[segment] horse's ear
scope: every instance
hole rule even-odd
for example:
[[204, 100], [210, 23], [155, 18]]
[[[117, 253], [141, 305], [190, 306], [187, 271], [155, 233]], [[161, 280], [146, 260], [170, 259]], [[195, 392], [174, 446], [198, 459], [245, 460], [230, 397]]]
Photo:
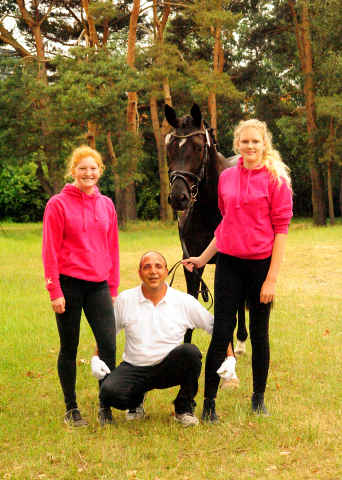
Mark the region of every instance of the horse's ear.
[[177, 128], [178, 124], [178, 121], [176, 113], [173, 108], [166, 104], [164, 108], [165, 115], [166, 119], [171, 126], [175, 128]]
[[193, 119], [196, 126], [199, 127], [200, 127], [202, 120], [202, 115], [200, 109], [200, 108], [197, 104], [193, 104], [193, 106], [191, 110], [191, 115]]

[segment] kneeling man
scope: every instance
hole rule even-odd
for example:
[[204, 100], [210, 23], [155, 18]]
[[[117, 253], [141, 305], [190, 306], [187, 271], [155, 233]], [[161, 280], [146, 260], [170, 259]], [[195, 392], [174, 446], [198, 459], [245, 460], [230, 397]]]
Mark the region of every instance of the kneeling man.
[[197, 346], [190, 344], [182, 344], [187, 329], [200, 328], [212, 335], [213, 327], [213, 317], [194, 297], [169, 287], [165, 281], [168, 273], [166, 259], [159, 252], [148, 252], [141, 257], [139, 273], [142, 282], [140, 286], [122, 292], [114, 301], [116, 332], [125, 329], [126, 342], [122, 362], [111, 374], [108, 368], [96, 355], [92, 358], [92, 372], [99, 379], [109, 372], [102, 382], [100, 390], [101, 407], [99, 414], [99, 419], [102, 425], [113, 423], [110, 407], [122, 410], [128, 409], [126, 416], [127, 420], [142, 419], [145, 413], [143, 404], [146, 392], [156, 389], [163, 389], [180, 385], [179, 393], [174, 401], [175, 411], [174, 419], [184, 426], [198, 425], [199, 421], [194, 415], [195, 399], [198, 389], [198, 379], [200, 375], [202, 355]]

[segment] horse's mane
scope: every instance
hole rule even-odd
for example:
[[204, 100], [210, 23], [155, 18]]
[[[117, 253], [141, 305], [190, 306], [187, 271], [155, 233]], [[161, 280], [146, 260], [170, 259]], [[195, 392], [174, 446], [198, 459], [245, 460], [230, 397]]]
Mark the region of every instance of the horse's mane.
[[209, 131], [210, 137], [211, 135], [212, 140], [217, 152], [220, 152], [219, 145], [215, 136], [214, 131], [214, 130], [205, 119], [202, 119], [203, 123], [208, 131]]

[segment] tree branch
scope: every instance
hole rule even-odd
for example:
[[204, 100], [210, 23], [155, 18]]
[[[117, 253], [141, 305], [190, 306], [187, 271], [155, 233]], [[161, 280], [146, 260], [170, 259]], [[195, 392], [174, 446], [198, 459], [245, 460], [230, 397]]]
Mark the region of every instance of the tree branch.
[[299, 91], [293, 91], [282, 95], [279, 97], [278, 98], [274, 104], [275, 105], [282, 99], [288, 97], [288, 96], [297, 95], [305, 95], [305, 92]]
[[[163, 6], [167, 5], [174, 6], [179, 6], [185, 8], [187, 7], [187, 5], [181, 4], [170, 2], [166, 2], [164, 3], [158, 3], [155, 5], [159, 6]], [[141, 9], [139, 13], [139, 15], [143, 13], [144, 11], [149, 9], [152, 8], [153, 5], [146, 7]]]
[[64, 6], [66, 9], [73, 17], [79, 25], [83, 28], [83, 24], [82, 20], [80, 20], [77, 16], [69, 6], [70, 5], [64, 4]]
[[302, 41], [300, 37], [300, 31], [296, 12], [295, 11], [292, 0], [288, 0], [288, 2], [292, 15], [294, 21], [295, 31], [300, 57], [302, 69], [304, 72], [305, 68], [305, 61], [304, 50]]
[[0, 25], [0, 40], [1, 40], [5, 43], [12, 46], [19, 54], [19, 55], [23, 57], [27, 57], [29, 56], [33, 57], [33, 55], [25, 49], [22, 45], [18, 43], [7, 29], [1, 24]]
[[26, 8], [24, 0], [16, 0], [21, 13], [24, 20], [30, 25], [35, 25], [35, 22], [29, 14]]
[[293, 112], [292, 110], [291, 115], [293, 115], [297, 113], [298, 112], [306, 112], [306, 107], [297, 107]]
[[57, 0], [53, 0], [51, 4], [43, 18], [40, 20], [39, 25], [40, 26], [45, 20], [52, 9], [54, 4], [56, 1]]

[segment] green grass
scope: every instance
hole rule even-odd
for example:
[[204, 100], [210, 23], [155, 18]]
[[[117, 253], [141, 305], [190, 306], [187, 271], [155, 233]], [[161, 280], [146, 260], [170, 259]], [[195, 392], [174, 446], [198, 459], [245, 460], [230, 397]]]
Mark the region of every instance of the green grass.
[[[96, 421], [97, 409], [97, 385], [89, 370], [94, 341], [86, 320], [82, 320], [77, 385], [78, 399], [82, 412], [91, 424], [88, 428], [75, 431], [63, 425], [64, 407], [56, 369], [59, 340], [52, 311], [44, 285], [40, 254], [42, 224], [2, 224], [7, 236], [0, 231], [1, 276], [0, 283], [0, 478], [25, 479], [89, 479], [118, 480], [133, 479], [146, 480], [169, 479], [176, 480], [229, 479], [311, 479], [342, 480], [342, 430], [342, 352], [341, 348], [342, 334], [342, 225], [316, 229], [309, 221], [297, 220], [292, 223], [285, 258], [277, 286], [277, 302], [272, 314], [270, 330], [271, 346], [271, 366], [265, 401], [273, 416], [263, 419], [255, 418], [250, 411], [251, 384], [251, 350], [249, 342], [247, 355], [238, 360], [237, 372], [240, 379], [240, 389], [233, 391], [220, 391], [216, 402], [222, 424], [212, 428], [202, 425], [192, 429], [185, 429], [172, 421], [173, 403], [178, 388], [150, 392], [146, 401], [148, 415], [143, 422], [131, 424], [126, 423], [123, 412], [115, 412], [117, 427], [101, 429]], [[156, 221], [129, 225], [120, 235], [122, 290], [138, 284], [137, 263], [146, 250], [157, 249], [165, 255], [170, 266], [182, 256], [176, 226], [166, 226]], [[194, 335], [194, 341], [205, 355], [210, 338], [198, 329]], [[203, 371], [200, 380], [197, 414], [200, 415], [203, 398]], [[185, 290], [183, 275], [179, 272], [173, 285], [177, 288]], [[124, 334], [118, 336], [118, 362], [123, 352]], [[214, 269], [209, 265], [205, 278], [212, 287]]]

